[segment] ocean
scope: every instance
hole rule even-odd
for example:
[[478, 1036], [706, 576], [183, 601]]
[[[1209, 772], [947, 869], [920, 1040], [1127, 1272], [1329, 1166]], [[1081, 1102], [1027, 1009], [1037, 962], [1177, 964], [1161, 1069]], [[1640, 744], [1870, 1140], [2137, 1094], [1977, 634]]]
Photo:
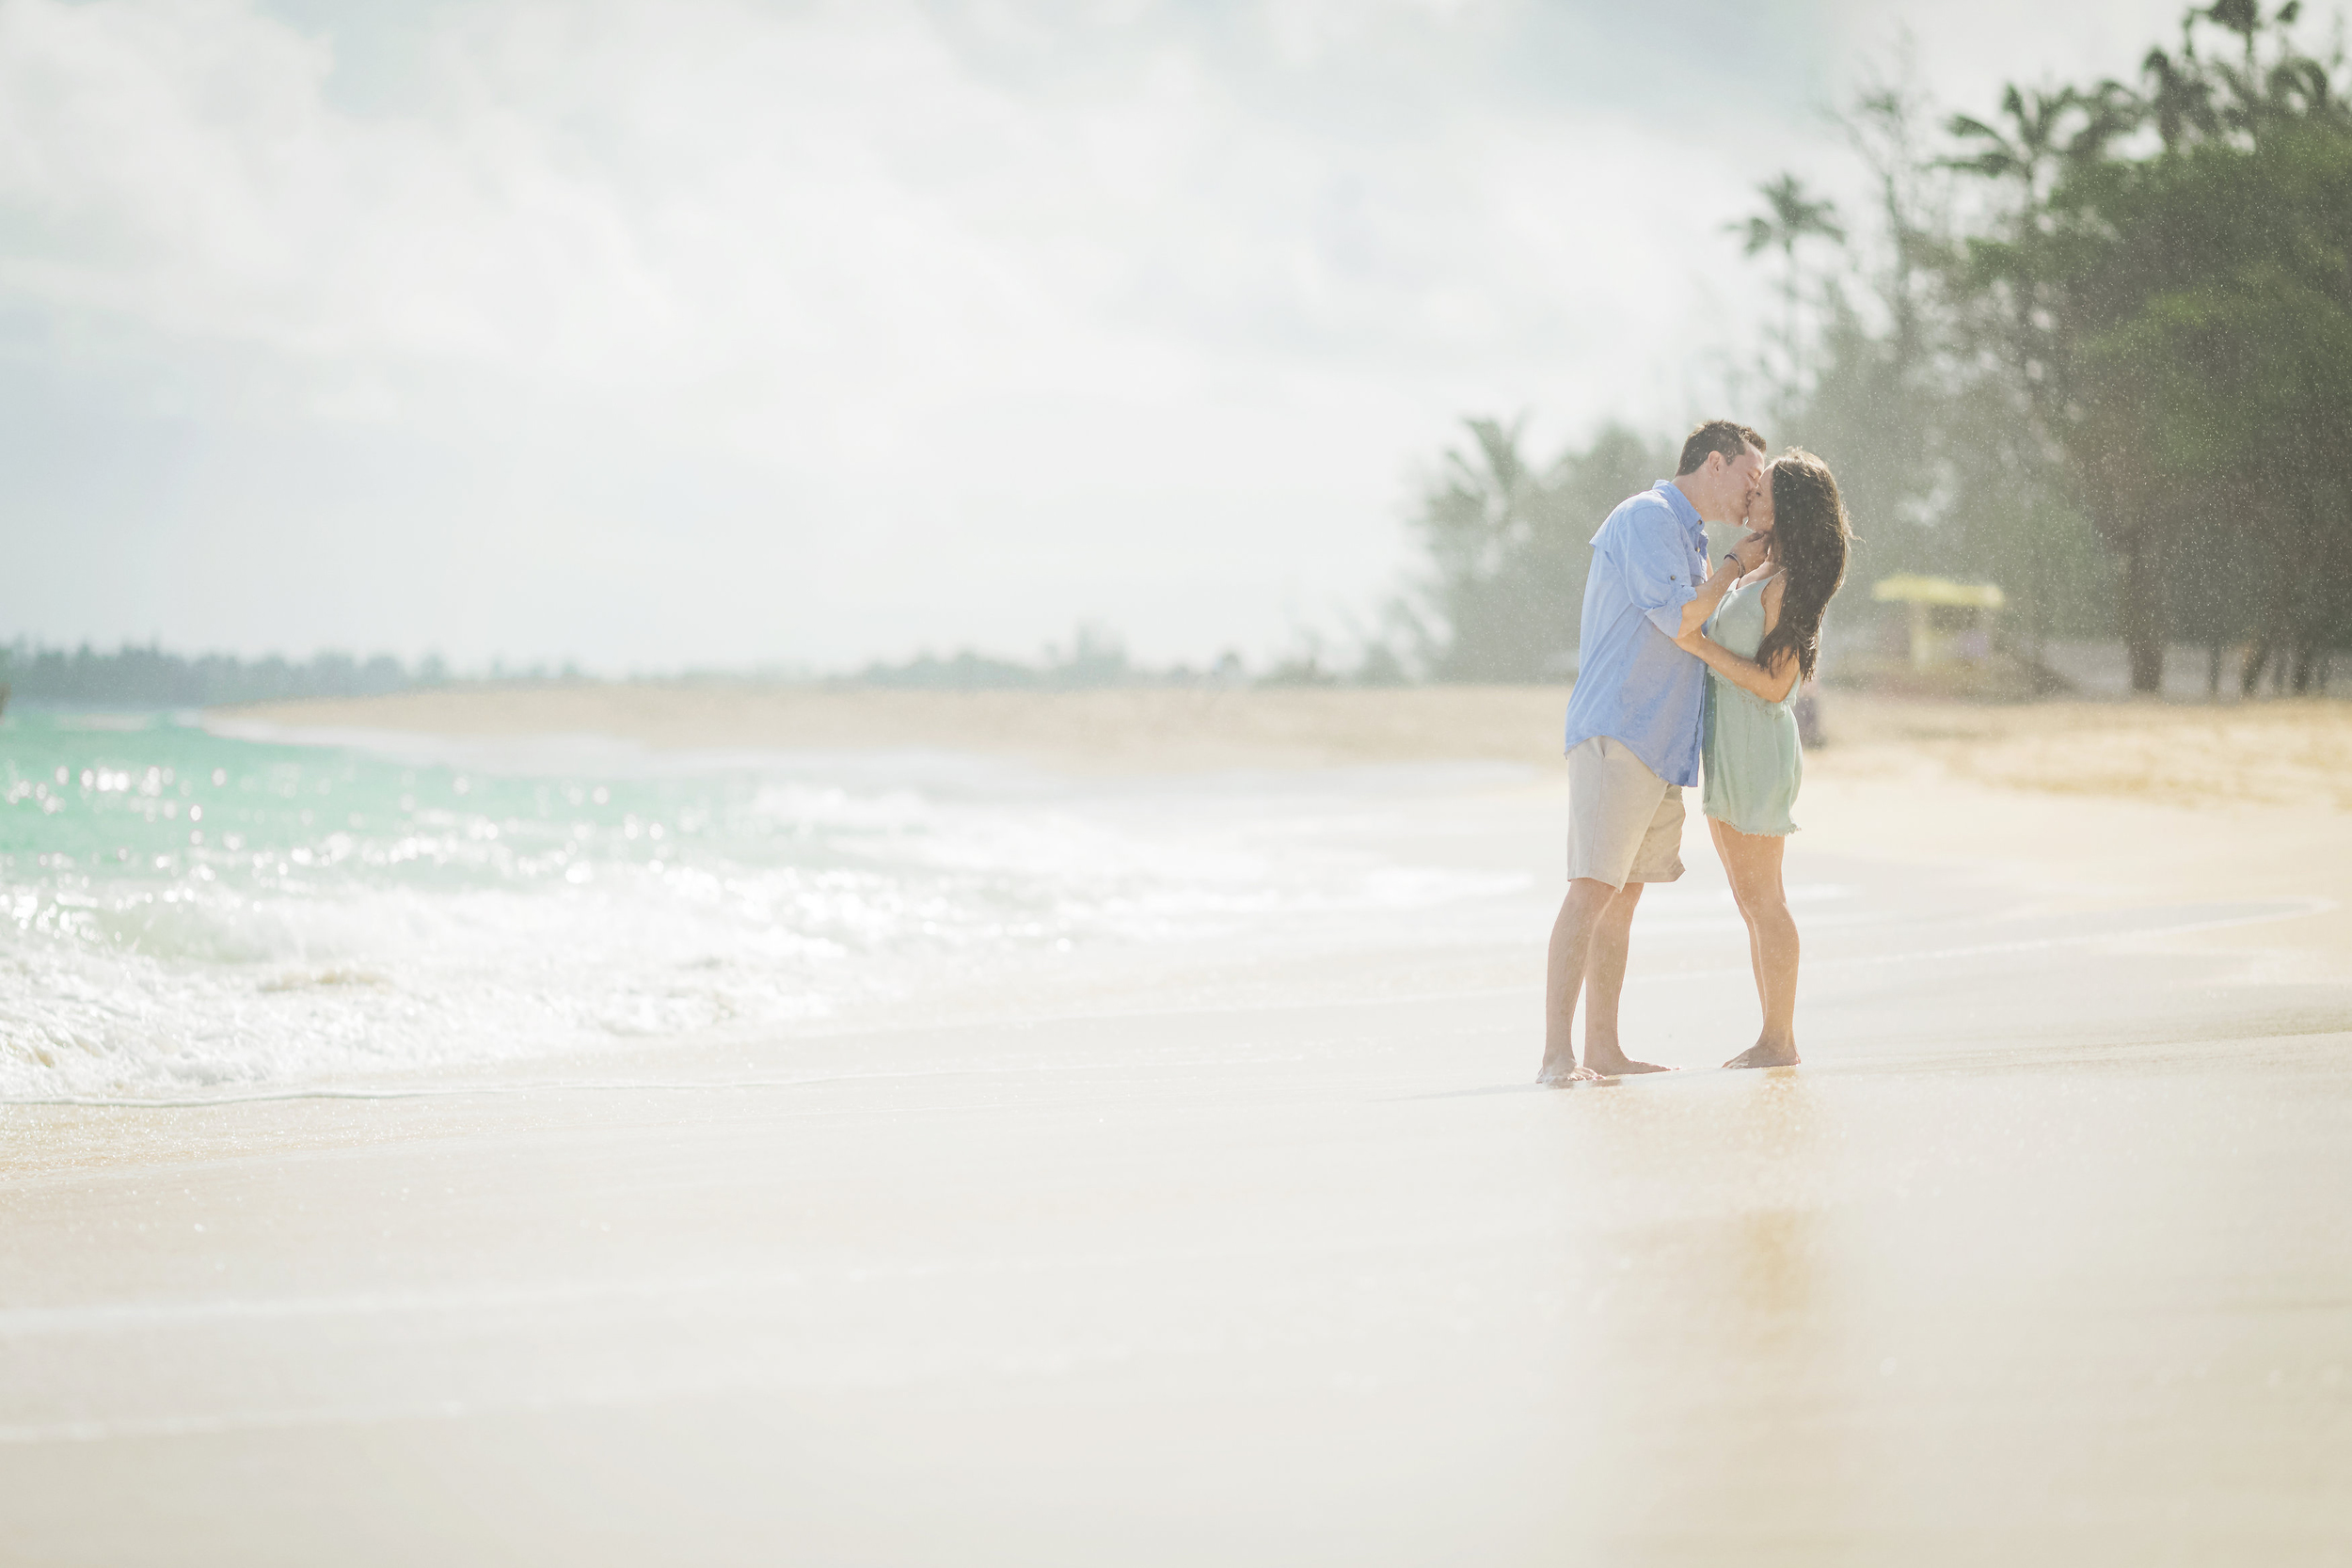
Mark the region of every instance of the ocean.
[[664, 754], [585, 736], [486, 744], [376, 734], [295, 737], [185, 714], [18, 710], [0, 722], [0, 1098], [169, 1097], [268, 1085], [368, 1083], [606, 1053], [911, 1022], [1048, 1014], [1175, 987], [1200, 1004], [1276, 957], [1342, 950], [1404, 920], [1436, 944], [1528, 939], [1525, 869], [1459, 862], [1428, 837], [1426, 800], [1517, 780], [1512, 768], [1411, 768], [1150, 780], [1073, 780], [949, 752]]

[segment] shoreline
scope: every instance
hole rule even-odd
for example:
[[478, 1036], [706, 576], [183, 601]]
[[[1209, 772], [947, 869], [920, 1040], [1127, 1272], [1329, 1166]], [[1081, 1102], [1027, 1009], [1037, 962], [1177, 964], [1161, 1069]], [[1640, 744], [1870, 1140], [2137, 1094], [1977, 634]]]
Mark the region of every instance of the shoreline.
[[[406, 734], [467, 739], [596, 736], [663, 751], [927, 749], [1009, 757], [1072, 773], [1311, 768], [1381, 762], [1503, 761], [1539, 766], [1554, 762], [1569, 687], [1126, 689], [1055, 692], [841, 690], [783, 685], [651, 682], [443, 689], [362, 699], [317, 699], [204, 709], [206, 721], [229, 729]], [[1808, 772], [1883, 774], [1901, 763], [1925, 761], [1954, 776], [2054, 793], [2151, 796], [2184, 803], [2247, 801], [2352, 809], [2352, 701], [2321, 697], [2217, 704], [2074, 700], [2012, 705], [1890, 698], [1831, 689], [1822, 697], [1830, 746], [1807, 756]]]
[[[1893, 698], [1833, 689], [1823, 692], [1828, 747], [1805, 753], [1800, 847], [1915, 863], [1998, 865], [2020, 884], [2064, 892], [2105, 887], [2111, 896], [2229, 898], [2244, 892], [2321, 897], [2331, 907], [2297, 927], [2310, 933], [2297, 959], [2327, 974], [2352, 974], [2352, 701], [2320, 697], [2210, 704], [2073, 700], [2007, 705]], [[772, 684], [629, 684], [457, 689], [208, 710], [233, 724], [268, 723], [284, 735], [361, 739], [405, 735], [476, 740], [596, 736], [661, 751], [818, 751], [918, 749], [1019, 762], [1078, 778], [1448, 763], [1502, 763], [1527, 768], [1522, 784], [1502, 788], [1565, 811], [1565, 779], [1555, 743], [1570, 689], [1527, 686], [1190, 689], [1144, 688], [1060, 692], [832, 690]], [[2260, 933], [2220, 933], [2210, 939], [2222, 946], [2255, 946]], [[1698, 823], [1685, 858], [1711, 856]]]

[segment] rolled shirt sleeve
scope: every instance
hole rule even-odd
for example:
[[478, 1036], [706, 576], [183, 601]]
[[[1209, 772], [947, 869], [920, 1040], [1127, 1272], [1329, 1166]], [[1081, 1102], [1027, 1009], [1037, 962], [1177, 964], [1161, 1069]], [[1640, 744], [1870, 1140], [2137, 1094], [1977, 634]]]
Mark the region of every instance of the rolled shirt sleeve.
[[1694, 576], [1697, 561], [1683, 530], [1671, 514], [1661, 508], [1651, 515], [1640, 518], [1641, 527], [1628, 530], [1617, 543], [1624, 555], [1619, 564], [1629, 600], [1670, 639], [1681, 634], [1681, 609], [1698, 595]]

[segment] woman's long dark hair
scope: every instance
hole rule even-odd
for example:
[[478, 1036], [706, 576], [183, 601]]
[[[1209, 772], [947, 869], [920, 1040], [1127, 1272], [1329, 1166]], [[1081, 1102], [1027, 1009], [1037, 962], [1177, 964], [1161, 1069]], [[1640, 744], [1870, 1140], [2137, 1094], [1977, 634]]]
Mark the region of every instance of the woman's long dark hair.
[[1813, 677], [1818, 658], [1820, 631], [1825, 608], [1843, 583], [1851, 534], [1835, 478], [1818, 456], [1793, 447], [1771, 465], [1774, 549], [1785, 579], [1778, 619], [1756, 648], [1756, 662], [1769, 672], [1781, 653], [1794, 653], [1802, 681]]

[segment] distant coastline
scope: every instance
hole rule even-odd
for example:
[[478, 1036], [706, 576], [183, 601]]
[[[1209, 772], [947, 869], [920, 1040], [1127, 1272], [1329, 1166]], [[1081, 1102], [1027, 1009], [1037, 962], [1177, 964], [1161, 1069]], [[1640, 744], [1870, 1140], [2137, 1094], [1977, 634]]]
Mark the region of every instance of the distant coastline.
[[[646, 688], [651, 689], [719, 688], [842, 693], [859, 692], [1041, 694], [1161, 690], [1200, 694], [1251, 689], [1401, 689], [1565, 691], [1573, 679], [1573, 661], [1548, 679], [1524, 683], [1413, 674], [1399, 660], [1368, 656], [1345, 669], [1326, 665], [1313, 646], [1255, 667], [1234, 651], [1204, 665], [1149, 665], [1130, 658], [1115, 637], [1083, 629], [1067, 649], [1051, 645], [1032, 663], [966, 649], [827, 673], [794, 668], [717, 669], [613, 674], [587, 672], [575, 663], [456, 670], [436, 655], [409, 662], [386, 653], [365, 657], [329, 650], [297, 660], [279, 656], [189, 655], [128, 642], [113, 652], [19, 643], [0, 649], [0, 689], [24, 706], [192, 710], [258, 704], [354, 700], [442, 691]], [[2130, 693], [2130, 671], [2121, 641], [2052, 641], [2042, 645], [2043, 686], [2083, 699], [2122, 698]], [[2166, 661], [2161, 694], [2171, 701], [2201, 702], [2208, 691], [2206, 648], [2179, 643]], [[1831, 644], [1822, 675], [1830, 687], [1863, 688], [1876, 683], [1866, 636], [1848, 636]], [[2352, 666], [2334, 673], [2322, 664], [2311, 694], [2342, 696], [2352, 690]], [[2235, 677], [2221, 683], [2225, 701], [2239, 697]], [[1954, 689], [1945, 697], [1989, 695]]]
[[[190, 708], [314, 699], [356, 699], [462, 687], [561, 687], [607, 684], [617, 678], [586, 672], [574, 661], [459, 670], [436, 654], [409, 662], [387, 652], [366, 657], [328, 649], [296, 660], [281, 655], [188, 654], [127, 642], [109, 652], [85, 643], [72, 649], [20, 641], [0, 650], [0, 684], [32, 705]], [[1051, 644], [1031, 663], [964, 649], [944, 656], [929, 651], [899, 661], [873, 660], [850, 672], [822, 673], [794, 668], [688, 670], [616, 677], [624, 684], [761, 683], [816, 689], [943, 691], [1063, 691], [1141, 688], [1225, 689], [1251, 686], [1397, 686], [1410, 682], [1403, 664], [1393, 657], [1368, 657], [1345, 673], [1325, 667], [1313, 648], [1255, 667], [1231, 650], [1204, 665], [1152, 666], [1131, 659], [1116, 636], [1083, 626], [1067, 649]]]

